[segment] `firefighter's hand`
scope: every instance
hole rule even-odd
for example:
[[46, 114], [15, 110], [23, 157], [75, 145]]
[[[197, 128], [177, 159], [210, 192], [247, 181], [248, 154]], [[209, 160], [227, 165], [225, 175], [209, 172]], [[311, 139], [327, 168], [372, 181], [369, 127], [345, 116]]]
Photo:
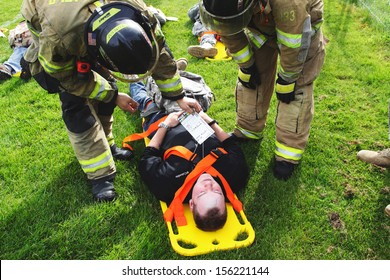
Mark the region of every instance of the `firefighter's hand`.
[[135, 113], [137, 111], [138, 107], [139, 104], [133, 99], [128, 95], [124, 93], [120, 92], [118, 92], [118, 95], [116, 99], [116, 105], [121, 109], [125, 111], [127, 111], [131, 113]]
[[177, 100], [177, 102], [181, 109], [189, 113], [192, 113], [194, 109], [196, 112], [200, 112], [202, 109], [201, 105], [200, 105], [196, 99], [191, 98], [187, 97], [183, 97], [182, 99]]
[[257, 86], [260, 85], [260, 76], [257, 70], [255, 63], [253, 63], [250, 67], [246, 68], [239, 68], [238, 79], [242, 84], [244, 86], [250, 89], [256, 89]]
[[275, 92], [276, 90], [277, 99], [280, 101], [288, 104], [295, 99], [295, 82], [291, 83], [290, 83], [286, 81], [278, 75], [278, 79], [276, 81], [276, 85]]

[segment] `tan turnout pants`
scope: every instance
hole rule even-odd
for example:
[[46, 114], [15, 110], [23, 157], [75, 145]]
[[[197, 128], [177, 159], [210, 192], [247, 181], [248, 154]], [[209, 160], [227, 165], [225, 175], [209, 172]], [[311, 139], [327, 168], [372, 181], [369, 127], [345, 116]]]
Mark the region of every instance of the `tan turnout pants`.
[[[276, 142], [293, 149], [304, 150], [306, 146], [309, 136], [311, 123], [314, 113], [313, 83], [319, 74], [324, 63], [325, 51], [325, 44], [322, 32], [319, 30], [313, 37], [307, 58], [302, 71], [301, 75], [297, 81], [295, 91], [295, 100], [288, 104], [278, 101], [277, 110], [277, 114], [275, 122], [276, 126]], [[255, 61], [257, 69], [260, 75], [261, 83], [257, 88], [253, 90], [245, 87], [239, 82], [237, 82], [236, 89], [236, 128], [234, 132], [236, 135], [244, 137], [246, 133], [260, 136], [265, 127], [271, 99], [274, 92], [275, 79], [277, 69], [278, 51], [275, 42], [267, 42], [263, 46], [255, 51]], [[298, 161], [287, 157], [276, 155], [276, 159], [289, 161], [295, 163]]]

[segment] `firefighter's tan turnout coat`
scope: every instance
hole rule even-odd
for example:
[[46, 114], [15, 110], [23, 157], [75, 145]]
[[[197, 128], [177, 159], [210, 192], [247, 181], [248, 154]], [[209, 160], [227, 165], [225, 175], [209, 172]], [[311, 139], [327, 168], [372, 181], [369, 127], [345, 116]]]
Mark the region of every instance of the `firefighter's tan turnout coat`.
[[[277, 106], [275, 155], [277, 159], [296, 163], [301, 159], [308, 140], [312, 118], [314, 113], [313, 82], [320, 73], [325, 57], [325, 40], [320, 28], [323, 21], [323, 0], [267, 0], [256, 3], [251, 20], [247, 27], [237, 34], [230, 36], [222, 36], [222, 40], [227, 47], [234, 60], [242, 67], [249, 67], [254, 61], [260, 76], [261, 84], [254, 90], [246, 88], [238, 81], [236, 87], [236, 108], [237, 112], [235, 133], [241, 136], [261, 140], [274, 88], [276, 73], [286, 81], [291, 83], [296, 81], [295, 92], [295, 99], [288, 104], [279, 101]], [[278, 68], [278, 57], [280, 61]]]
[[[84, 26], [98, 3], [94, 0], [24, 0], [22, 5], [21, 12], [28, 24], [34, 40], [23, 58], [30, 63], [31, 73], [41, 86], [49, 92], [59, 92], [64, 120], [70, 140], [80, 164], [89, 179], [93, 180], [115, 175], [116, 169], [110, 149], [110, 145], [115, 144], [112, 132], [112, 114], [114, 110], [117, 91], [115, 83], [107, 71], [93, 69], [81, 80], [77, 75], [76, 60], [89, 56], [84, 41]], [[160, 57], [153, 73], [153, 77], [158, 85], [162, 85], [161, 92], [165, 98], [176, 100], [183, 96], [183, 92], [179, 74], [174, 60], [165, 46], [165, 40], [157, 21], [142, 0], [122, 0], [141, 10], [150, 20], [154, 27], [160, 51]], [[117, 1], [99, 1], [106, 3]]]

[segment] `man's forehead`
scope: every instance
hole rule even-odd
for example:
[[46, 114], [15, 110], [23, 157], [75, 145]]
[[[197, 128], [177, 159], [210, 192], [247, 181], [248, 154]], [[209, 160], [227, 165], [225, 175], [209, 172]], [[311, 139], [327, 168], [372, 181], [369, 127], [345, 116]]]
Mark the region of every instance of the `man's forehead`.
[[224, 198], [222, 194], [221, 193], [211, 192], [206, 192], [208, 193], [204, 193], [202, 196], [198, 197], [197, 205], [198, 211], [200, 210], [201, 212], [201, 208], [206, 211], [213, 208], [218, 207], [221, 205], [221, 199], [224, 203]]

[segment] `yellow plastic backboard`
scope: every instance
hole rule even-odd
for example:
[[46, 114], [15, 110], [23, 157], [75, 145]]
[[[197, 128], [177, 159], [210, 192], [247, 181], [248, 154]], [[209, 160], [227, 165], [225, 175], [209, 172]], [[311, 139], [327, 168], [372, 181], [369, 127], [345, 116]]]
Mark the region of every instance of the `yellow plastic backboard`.
[[[216, 231], [210, 232], [203, 231], [197, 228], [188, 204], [184, 204], [184, 212], [187, 222], [186, 226], [177, 227], [174, 221], [166, 223], [168, 229], [170, 242], [175, 252], [181, 255], [188, 256], [193, 256], [200, 255], [222, 250], [230, 250], [249, 246], [254, 242], [255, 234], [253, 227], [247, 219], [243, 210], [239, 213], [236, 212], [230, 203], [226, 203], [227, 211], [227, 220], [223, 228]], [[163, 213], [165, 213], [167, 206], [166, 202], [160, 201], [160, 205]], [[144, 140], [146, 146], [149, 144], [150, 140], [147, 136]]]
[[212, 61], [227, 61], [232, 59], [232, 57], [227, 54], [226, 51], [225, 46], [222, 42], [218, 41], [217, 42], [215, 46], [216, 47], [218, 51], [216, 56], [209, 58], [211, 57], [206, 57], [207, 60]]
[[[170, 241], [173, 248], [178, 254], [186, 256], [193, 256], [210, 253], [214, 251], [235, 249], [248, 246], [252, 244], [255, 238], [255, 233], [252, 226], [246, 217], [244, 211], [238, 213], [235, 211], [230, 203], [226, 203], [227, 209], [227, 221], [223, 228], [212, 232], [206, 232], [197, 228], [188, 204], [184, 204], [185, 216], [187, 220], [187, 226], [176, 226], [175, 222], [166, 222], [167, 228], [168, 228]], [[160, 201], [162, 212], [164, 213], [167, 208], [167, 203]]]

